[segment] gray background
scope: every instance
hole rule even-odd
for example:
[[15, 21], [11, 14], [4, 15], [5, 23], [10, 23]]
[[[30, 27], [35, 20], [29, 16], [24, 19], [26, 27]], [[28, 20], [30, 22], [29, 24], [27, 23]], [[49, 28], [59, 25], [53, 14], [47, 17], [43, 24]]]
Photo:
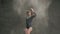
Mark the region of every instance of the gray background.
[[24, 32], [25, 24], [26, 20], [25, 22], [26, 14], [26, 10], [31, 8], [32, 7], [33, 7], [35, 12], [36, 12], [37, 15], [34, 19], [32, 23], [33, 30], [31, 34], [60, 34], [60, 22], [59, 24], [60, 20], [60, 0], [0, 0], [0, 34], [26, 34]]

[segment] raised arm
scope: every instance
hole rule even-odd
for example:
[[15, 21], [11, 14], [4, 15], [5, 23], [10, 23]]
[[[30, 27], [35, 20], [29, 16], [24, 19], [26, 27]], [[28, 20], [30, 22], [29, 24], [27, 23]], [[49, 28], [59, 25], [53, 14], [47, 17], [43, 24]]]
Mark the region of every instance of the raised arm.
[[32, 17], [35, 17], [36, 15], [35, 10], [34, 12], [33, 8], [31, 8], [32, 12]]

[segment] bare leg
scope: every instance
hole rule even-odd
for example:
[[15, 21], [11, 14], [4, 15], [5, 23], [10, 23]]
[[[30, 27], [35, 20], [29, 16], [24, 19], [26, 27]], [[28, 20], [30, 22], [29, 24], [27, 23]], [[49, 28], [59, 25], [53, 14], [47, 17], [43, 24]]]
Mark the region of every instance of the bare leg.
[[28, 30], [28, 34], [30, 34], [32, 30], [32, 28], [31, 26]]
[[30, 34], [32, 30], [32, 28], [31, 26], [28, 30], [26, 27], [25, 32], [25, 34]]
[[25, 34], [27, 34], [27, 30], [28, 31], [26, 27], [24, 31], [25, 31]]

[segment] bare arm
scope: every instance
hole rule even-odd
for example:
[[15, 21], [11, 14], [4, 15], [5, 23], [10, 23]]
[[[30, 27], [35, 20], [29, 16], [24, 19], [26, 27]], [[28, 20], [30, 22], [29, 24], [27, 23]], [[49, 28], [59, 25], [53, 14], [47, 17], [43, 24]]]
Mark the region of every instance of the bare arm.
[[34, 13], [33, 11], [32, 17], [35, 17], [36, 15], [35, 11]]

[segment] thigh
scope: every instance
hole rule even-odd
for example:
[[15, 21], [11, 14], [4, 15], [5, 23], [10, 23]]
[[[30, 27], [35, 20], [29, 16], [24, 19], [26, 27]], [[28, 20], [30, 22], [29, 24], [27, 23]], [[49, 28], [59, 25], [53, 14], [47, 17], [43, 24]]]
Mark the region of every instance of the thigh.
[[30, 27], [29, 29], [30, 33], [32, 31], [32, 27]]

